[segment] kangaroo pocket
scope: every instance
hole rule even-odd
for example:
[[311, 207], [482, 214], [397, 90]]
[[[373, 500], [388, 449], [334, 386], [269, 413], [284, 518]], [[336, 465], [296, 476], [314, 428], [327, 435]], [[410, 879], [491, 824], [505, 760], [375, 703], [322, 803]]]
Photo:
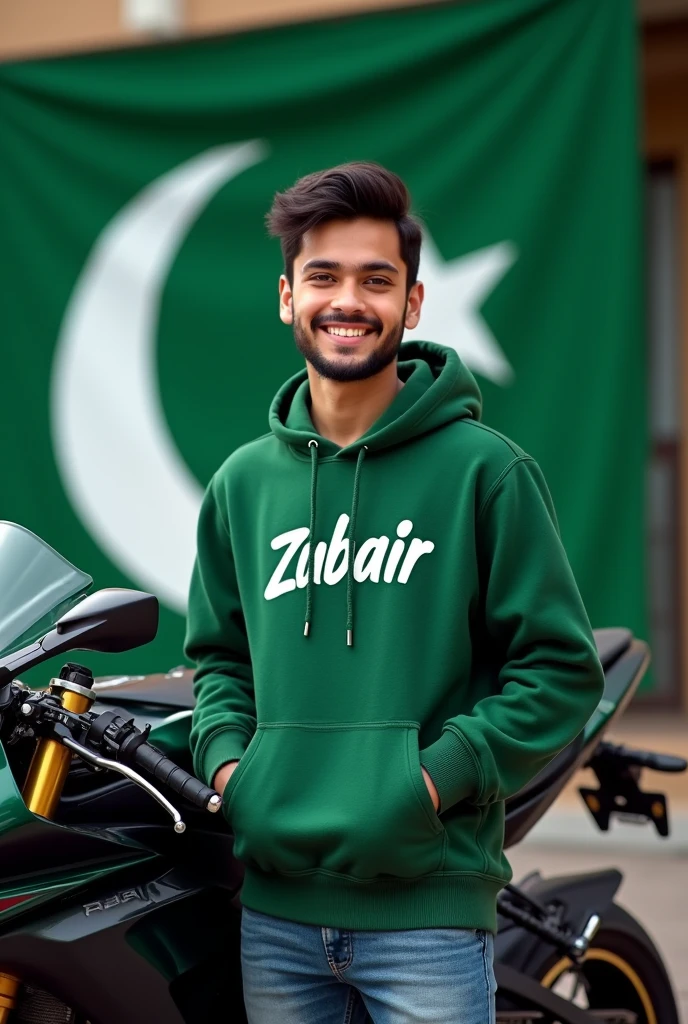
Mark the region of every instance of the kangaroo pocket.
[[235, 853], [239, 859], [266, 872], [297, 873], [319, 869], [367, 880], [384, 875], [411, 879], [440, 869], [443, 857], [445, 834], [422, 777], [418, 747], [418, 727], [413, 723], [377, 723], [362, 725], [260, 725], [229, 784], [223, 807], [235, 833]]

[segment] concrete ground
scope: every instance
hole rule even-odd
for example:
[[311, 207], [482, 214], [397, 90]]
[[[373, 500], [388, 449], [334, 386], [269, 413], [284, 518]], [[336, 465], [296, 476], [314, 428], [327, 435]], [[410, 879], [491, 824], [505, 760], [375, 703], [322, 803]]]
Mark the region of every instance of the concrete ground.
[[[578, 785], [597, 787], [593, 772], [586, 770], [577, 775], [529, 836], [508, 854], [514, 870], [514, 881], [536, 868], [545, 876], [615, 867], [624, 873], [624, 881], [617, 897], [619, 903], [636, 916], [653, 938], [665, 959], [681, 1010], [684, 1024], [688, 1024], [688, 773], [671, 775], [644, 771], [641, 782], [641, 789], [667, 794], [671, 835], [666, 839], [660, 838], [652, 826], [615, 822], [606, 834], [598, 830], [577, 792]], [[682, 715], [654, 715], [636, 712], [625, 715], [607, 739], [636, 748], [674, 754], [688, 759], [688, 719]]]

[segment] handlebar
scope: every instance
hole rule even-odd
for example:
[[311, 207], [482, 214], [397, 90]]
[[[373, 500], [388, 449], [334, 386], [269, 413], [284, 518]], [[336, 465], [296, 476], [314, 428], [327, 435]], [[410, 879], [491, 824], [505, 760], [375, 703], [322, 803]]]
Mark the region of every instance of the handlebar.
[[218, 793], [182, 769], [153, 746], [145, 742], [137, 746], [134, 753], [134, 765], [168, 787], [174, 792], [198, 808], [216, 813], [222, 805], [222, 799]]
[[[185, 826], [178, 811], [145, 775], [163, 784], [194, 807], [215, 814], [223, 805], [219, 794], [178, 766], [147, 740], [150, 726], [140, 730], [124, 710], [118, 709], [97, 713], [90, 711], [73, 711], [63, 705], [60, 693], [49, 690], [33, 690], [21, 683], [10, 683], [0, 689], [0, 729], [7, 720], [11, 723], [10, 743], [24, 737], [46, 737], [67, 746], [84, 761], [96, 768], [118, 772], [137, 784], [172, 816], [176, 833], [183, 833]], [[69, 688], [90, 695], [90, 689], [72, 681], [60, 683], [67, 676], [59, 676], [60, 689]]]
[[126, 711], [115, 709], [98, 713], [90, 711], [75, 712], [64, 707], [59, 695], [50, 691], [32, 691], [20, 684], [12, 684], [0, 694], [0, 726], [3, 714], [10, 714], [15, 722], [13, 736], [45, 736], [63, 744], [93, 766], [118, 772], [146, 790], [174, 819], [176, 832], [183, 832], [185, 827], [179, 813], [145, 776], [165, 786], [199, 809], [216, 814], [222, 806], [222, 798], [218, 793], [174, 763], [162, 752], [147, 742], [150, 726], [141, 731]]
[[218, 793], [179, 767], [162, 752], [146, 741], [150, 727], [142, 731], [135, 726], [133, 717], [128, 719], [116, 710], [110, 710], [93, 717], [88, 732], [87, 745], [131, 769], [140, 769], [198, 808], [215, 813], [222, 807], [222, 799]]

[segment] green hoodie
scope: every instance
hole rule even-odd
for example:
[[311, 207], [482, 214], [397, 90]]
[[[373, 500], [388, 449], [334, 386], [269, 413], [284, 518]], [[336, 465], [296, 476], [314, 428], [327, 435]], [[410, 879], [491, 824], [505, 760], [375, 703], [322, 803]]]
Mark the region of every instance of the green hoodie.
[[[305, 370], [282, 386], [270, 409], [270, 433], [236, 450], [213, 477], [204, 499], [198, 527], [198, 555], [190, 591], [186, 653], [197, 664], [192, 744], [196, 774], [210, 782], [222, 763], [241, 758], [224, 793], [224, 812], [235, 833], [235, 854], [246, 865], [242, 902], [254, 910], [304, 923], [357, 930], [449, 926], [495, 930], [497, 893], [512, 876], [503, 852], [504, 804], [580, 731], [601, 697], [603, 677], [586, 614], [561, 542], [549, 493], [537, 464], [512, 442], [479, 422], [481, 402], [476, 382], [452, 350], [428, 343], [407, 343], [401, 349], [398, 372], [405, 385], [379, 420], [357, 441], [343, 449], [317, 434], [309, 416], [309, 389]], [[420, 766], [431, 775], [442, 801], [436, 814]]]

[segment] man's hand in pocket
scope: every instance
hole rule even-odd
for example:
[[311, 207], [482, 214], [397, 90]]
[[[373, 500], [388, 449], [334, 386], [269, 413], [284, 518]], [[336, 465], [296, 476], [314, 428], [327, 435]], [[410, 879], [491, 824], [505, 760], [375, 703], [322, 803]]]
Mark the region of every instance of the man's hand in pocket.
[[228, 782], [239, 763], [237, 759], [223, 765], [216, 773], [213, 780], [213, 787], [221, 796]]
[[439, 809], [440, 803], [439, 795], [431, 777], [424, 767], [421, 766], [423, 777], [434, 806], [436, 813]]

